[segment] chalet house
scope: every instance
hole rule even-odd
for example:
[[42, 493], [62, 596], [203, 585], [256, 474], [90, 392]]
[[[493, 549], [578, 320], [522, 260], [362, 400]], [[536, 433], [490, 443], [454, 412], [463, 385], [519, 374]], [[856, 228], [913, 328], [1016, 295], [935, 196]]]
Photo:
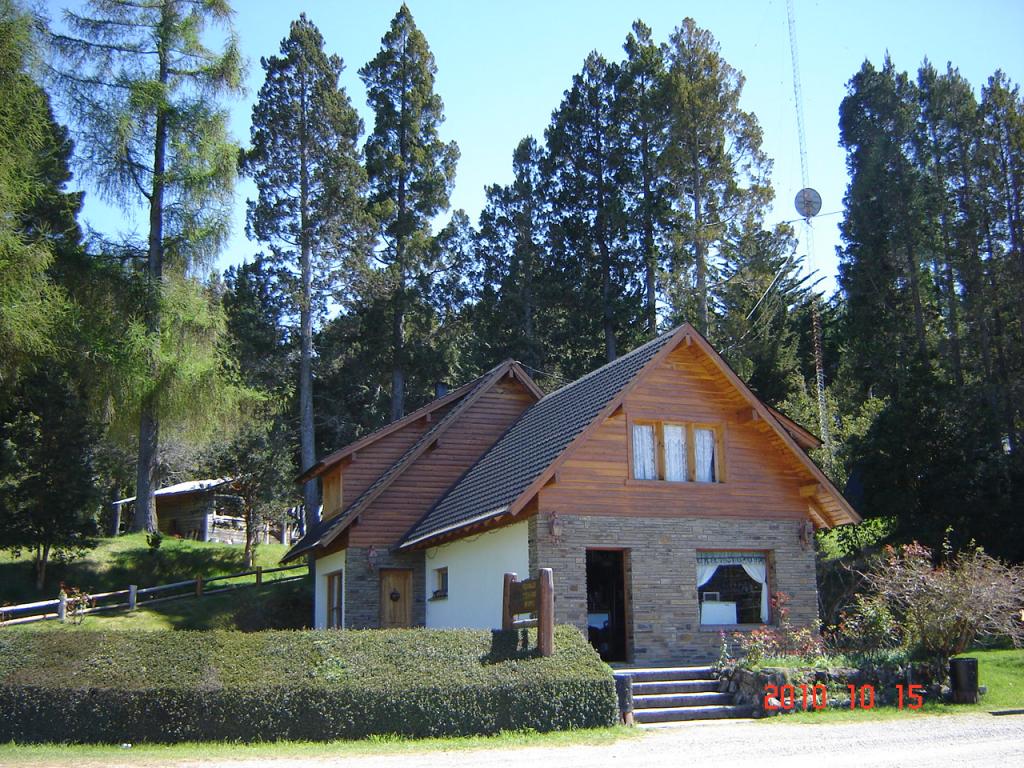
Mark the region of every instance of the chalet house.
[[859, 521], [857, 513], [805, 452], [819, 440], [784, 415], [760, 402], [699, 333], [685, 324], [546, 396], [513, 360], [325, 458], [299, 479], [321, 478], [325, 517], [285, 555], [287, 561], [310, 553], [315, 561], [315, 626], [320, 627], [500, 627], [502, 574], [534, 575], [540, 566], [554, 569], [556, 622], [577, 624], [608, 661], [703, 661], [717, 653], [720, 629], [744, 631], [773, 621], [770, 594], [788, 593], [793, 622], [810, 625], [818, 620], [813, 529]]

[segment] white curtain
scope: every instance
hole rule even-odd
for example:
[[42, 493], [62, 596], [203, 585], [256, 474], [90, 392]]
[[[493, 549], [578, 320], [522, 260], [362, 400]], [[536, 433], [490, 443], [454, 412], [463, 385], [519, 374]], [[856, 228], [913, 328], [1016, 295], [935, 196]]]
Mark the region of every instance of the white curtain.
[[647, 480], [656, 479], [655, 440], [654, 425], [636, 424], [633, 428], [633, 455], [634, 479]]
[[679, 425], [665, 424], [663, 428], [665, 445], [665, 479], [669, 481], [686, 481], [688, 477], [686, 438], [685, 428]]
[[704, 563], [698, 562], [697, 569], [697, 586], [698, 588], [702, 587], [712, 579], [718, 567], [718, 563]]
[[767, 572], [766, 563], [762, 560], [761, 562], [749, 561], [740, 563], [749, 577], [753, 580], [761, 584], [760, 617], [762, 623], [767, 623], [768, 619], [768, 602], [769, 604], [767, 581]]
[[715, 482], [714, 464], [715, 435], [712, 430], [704, 429], [694, 429], [695, 441], [696, 477], [697, 482]]

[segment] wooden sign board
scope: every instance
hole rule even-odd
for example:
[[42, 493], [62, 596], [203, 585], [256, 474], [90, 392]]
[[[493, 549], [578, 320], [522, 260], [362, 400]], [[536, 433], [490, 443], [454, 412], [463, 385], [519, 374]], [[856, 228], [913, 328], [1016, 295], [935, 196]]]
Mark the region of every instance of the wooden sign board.
[[[541, 568], [537, 578], [519, 581], [515, 573], [504, 574], [502, 616], [502, 629], [507, 630], [537, 628], [538, 650], [542, 656], [551, 656], [554, 651], [553, 638], [554, 598], [552, 569]], [[516, 620], [514, 616], [526, 613], [536, 614], [536, 618], [520, 620]]]
[[510, 583], [510, 613], [514, 615], [537, 612], [538, 579], [529, 579], [521, 581]]

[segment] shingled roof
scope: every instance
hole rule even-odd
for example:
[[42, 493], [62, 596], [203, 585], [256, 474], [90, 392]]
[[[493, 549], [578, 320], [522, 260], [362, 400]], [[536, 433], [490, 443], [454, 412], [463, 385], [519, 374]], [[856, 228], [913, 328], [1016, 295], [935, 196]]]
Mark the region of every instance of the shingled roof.
[[[377, 498], [421, 455], [487, 390], [511, 371], [533, 391], [539, 392], [529, 377], [515, 361], [507, 360], [458, 390], [462, 398], [430, 429], [425, 432], [384, 472], [340, 514], [321, 520], [306, 533], [285, 555], [281, 562], [286, 562], [318, 548], [329, 544]], [[421, 417], [434, 410], [426, 407], [410, 415]], [[384, 434], [384, 430], [379, 430], [372, 435]], [[367, 442], [365, 438], [356, 443], [361, 444]], [[442, 399], [451, 403], [450, 396]], [[412, 422], [406, 417], [403, 424]], [[340, 454], [349, 449], [344, 449], [334, 455]]]
[[422, 546], [440, 537], [507, 514], [515, 515], [540, 486], [559, 458], [590, 425], [613, 412], [644, 369], [662, 353], [666, 354], [684, 339], [700, 348], [778, 435], [819, 484], [814, 489], [814, 502], [821, 501], [828, 509], [819, 508], [814, 520], [822, 525], [859, 521], [859, 517], [842, 495], [801, 448], [819, 445], [818, 439], [802, 427], [760, 401], [698, 332], [688, 324], [683, 324], [541, 399], [523, 414], [506, 432], [423, 517], [404, 537], [400, 549]]
[[581, 432], [589, 426], [598, 416], [677, 333], [669, 332], [548, 395], [529, 408], [407, 534], [400, 546], [406, 547], [455, 529], [505, 513]]

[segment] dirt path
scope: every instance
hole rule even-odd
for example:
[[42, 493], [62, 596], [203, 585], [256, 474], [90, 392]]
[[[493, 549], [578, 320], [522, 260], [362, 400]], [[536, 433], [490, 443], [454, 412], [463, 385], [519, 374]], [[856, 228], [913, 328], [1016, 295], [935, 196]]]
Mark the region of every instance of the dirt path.
[[117, 766], [175, 765], [179, 768], [210, 768], [215, 765], [230, 768], [326, 768], [333, 765], [348, 768], [421, 768], [450, 767], [497, 768], [524, 767], [529, 768], [687, 768], [727, 766], [808, 766], [834, 768], [873, 766], [899, 766], [905, 768], [928, 766], [1024, 766], [1024, 715], [914, 717], [890, 721], [823, 724], [762, 723], [747, 721], [684, 724], [647, 730], [642, 737], [600, 746], [531, 747], [515, 749], [442, 751], [339, 757], [268, 758], [192, 760], [166, 762], [149, 759], [136, 763], [118, 760]]

